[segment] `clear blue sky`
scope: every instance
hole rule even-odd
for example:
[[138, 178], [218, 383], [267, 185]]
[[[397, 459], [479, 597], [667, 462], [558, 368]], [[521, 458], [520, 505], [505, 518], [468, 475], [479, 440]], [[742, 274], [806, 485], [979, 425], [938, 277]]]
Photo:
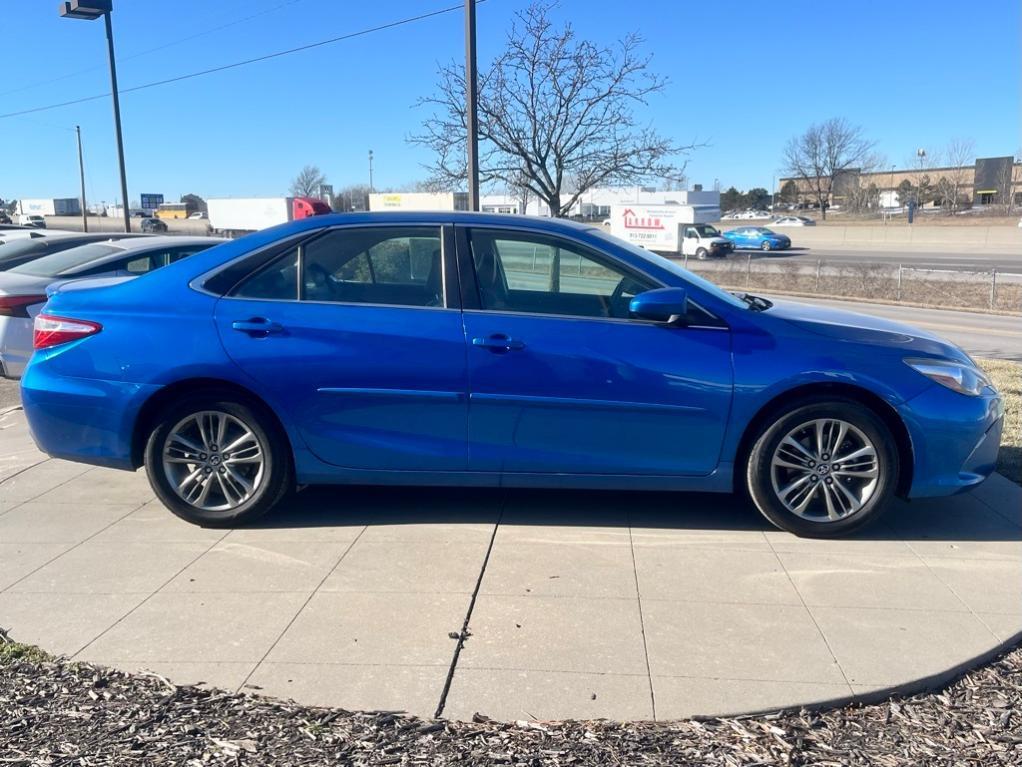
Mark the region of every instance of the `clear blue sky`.
[[[556, 16], [571, 19], [580, 35], [607, 44], [629, 30], [642, 34], [657, 70], [671, 78], [670, 87], [643, 114], [678, 143], [707, 142], [689, 157], [690, 182], [768, 188], [786, 140], [814, 121], [840, 115], [862, 126], [890, 162], [900, 165], [920, 146], [934, 152], [956, 136], [974, 139], [978, 157], [1016, 153], [1022, 145], [1020, 0], [889, 2], [878, 0], [748, 0], [653, 0], [634, 2], [562, 0]], [[367, 180], [367, 149], [375, 150], [375, 185], [397, 187], [425, 177], [426, 152], [404, 140], [421, 126], [422, 113], [411, 105], [434, 87], [436, 62], [463, 56], [463, 19], [455, 12], [307, 52], [122, 96], [129, 193], [162, 192], [171, 200], [188, 191], [205, 196], [254, 196], [284, 194], [293, 175], [306, 163], [318, 164], [337, 187]], [[121, 89], [308, 43], [456, 4], [457, 0], [183, 0], [146, 2], [115, 0], [114, 20]], [[108, 84], [102, 23], [59, 19], [56, 0], [6, 0], [0, 20], [4, 76], [0, 85], [0, 114], [105, 92]], [[81, 124], [86, 150], [87, 194], [91, 201], [113, 201], [118, 189], [110, 101], [106, 99], [0, 121], [0, 197], [78, 196], [73, 124]], [[478, 8], [480, 66], [502, 46], [512, 15], [526, 0], [489, 0]]]

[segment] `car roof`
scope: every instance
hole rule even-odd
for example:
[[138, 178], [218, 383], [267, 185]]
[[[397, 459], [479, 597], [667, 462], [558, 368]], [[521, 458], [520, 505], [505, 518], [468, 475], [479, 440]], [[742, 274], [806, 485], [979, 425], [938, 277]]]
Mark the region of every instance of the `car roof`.
[[228, 241], [222, 238], [203, 236], [148, 235], [144, 237], [113, 241], [108, 244], [117, 248], [124, 253], [140, 251], [156, 250], [167, 247], [178, 247], [199, 244], [221, 244]]
[[441, 224], [446, 223], [466, 225], [504, 226], [537, 230], [562, 231], [584, 231], [598, 228], [596, 224], [576, 222], [566, 219], [510, 214], [457, 211], [398, 211], [383, 211], [323, 214], [299, 220], [293, 224], [303, 224], [308, 222], [314, 226], [326, 226], [346, 224], [375, 223]]

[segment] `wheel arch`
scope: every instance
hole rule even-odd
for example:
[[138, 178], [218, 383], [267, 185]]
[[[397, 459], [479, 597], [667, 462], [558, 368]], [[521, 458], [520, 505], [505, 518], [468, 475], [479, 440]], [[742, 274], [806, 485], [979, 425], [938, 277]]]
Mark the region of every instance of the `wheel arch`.
[[143, 465], [146, 442], [153, 426], [162, 409], [183, 396], [199, 393], [214, 392], [233, 396], [262, 412], [279, 431], [280, 435], [287, 441], [289, 449], [289, 458], [293, 471], [295, 463], [294, 445], [289, 431], [274, 410], [255, 392], [235, 382], [216, 378], [197, 377], [176, 381], [161, 388], [146, 400], [140, 409], [133, 425], [131, 447], [131, 458], [132, 466], [137, 469]]
[[743, 475], [754, 441], [776, 414], [791, 409], [800, 402], [812, 397], [827, 395], [853, 400], [868, 408], [883, 421], [894, 437], [899, 461], [899, 474], [895, 493], [904, 498], [912, 485], [914, 467], [914, 452], [908, 428], [898, 413], [887, 401], [865, 388], [852, 384], [833, 382], [815, 382], [798, 386], [777, 394], [757, 411], [744, 430], [736, 452], [736, 476]]

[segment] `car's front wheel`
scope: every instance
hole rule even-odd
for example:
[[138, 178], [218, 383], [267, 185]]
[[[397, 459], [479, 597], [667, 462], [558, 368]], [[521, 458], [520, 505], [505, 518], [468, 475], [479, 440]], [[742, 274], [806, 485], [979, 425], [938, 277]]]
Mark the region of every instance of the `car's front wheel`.
[[706, 260], [708, 256], [708, 251], [704, 248], [699, 247], [696, 251], [696, 258], [699, 260]]
[[145, 453], [145, 465], [150, 483], [159, 499], [176, 515], [192, 523], [208, 527], [229, 527], [249, 522], [269, 511], [292, 486], [292, 475], [286, 439], [272, 419], [259, 407], [228, 395], [209, 393], [188, 395], [167, 408], [150, 432]]
[[774, 416], [762, 430], [752, 446], [747, 465], [747, 488], [756, 506], [769, 521], [779, 528], [807, 537], [840, 537], [871, 523], [884, 511], [896, 488], [899, 469], [898, 456], [890, 430], [872, 410], [855, 401], [835, 398], [808, 401]]
[[761, 245], [761, 249], [765, 252], [771, 251], [772, 247], [770, 241], [764, 240]]

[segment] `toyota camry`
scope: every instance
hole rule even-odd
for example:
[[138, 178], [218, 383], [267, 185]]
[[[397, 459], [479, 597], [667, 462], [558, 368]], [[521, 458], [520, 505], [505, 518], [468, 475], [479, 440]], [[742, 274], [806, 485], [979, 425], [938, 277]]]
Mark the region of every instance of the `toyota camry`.
[[744, 493], [773, 525], [805, 536], [839, 536], [875, 520], [894, 496], [918, 498], [958, 493], [978, 485], [994, 468], [1004, 413], [1000, 396], [969, 356], [943, 339], [905, 325], [851, 313], [724, 291], [670, 261], [612, 237], [597, 227], [547, 219], [464, 213], [372, 213], [319, 216], [274, 227], [216, 247], [131, 280], [77, 281], [56, 289], [34, 322], [34, 353], [21, 383], [24, 406], [36, 443], [52, 456], [128, 470], [144, 466], [156, 494], [173, 513], [202, 526], [236, 526], [260, 516], [300, 485], [315, 484], [481, 485]]

